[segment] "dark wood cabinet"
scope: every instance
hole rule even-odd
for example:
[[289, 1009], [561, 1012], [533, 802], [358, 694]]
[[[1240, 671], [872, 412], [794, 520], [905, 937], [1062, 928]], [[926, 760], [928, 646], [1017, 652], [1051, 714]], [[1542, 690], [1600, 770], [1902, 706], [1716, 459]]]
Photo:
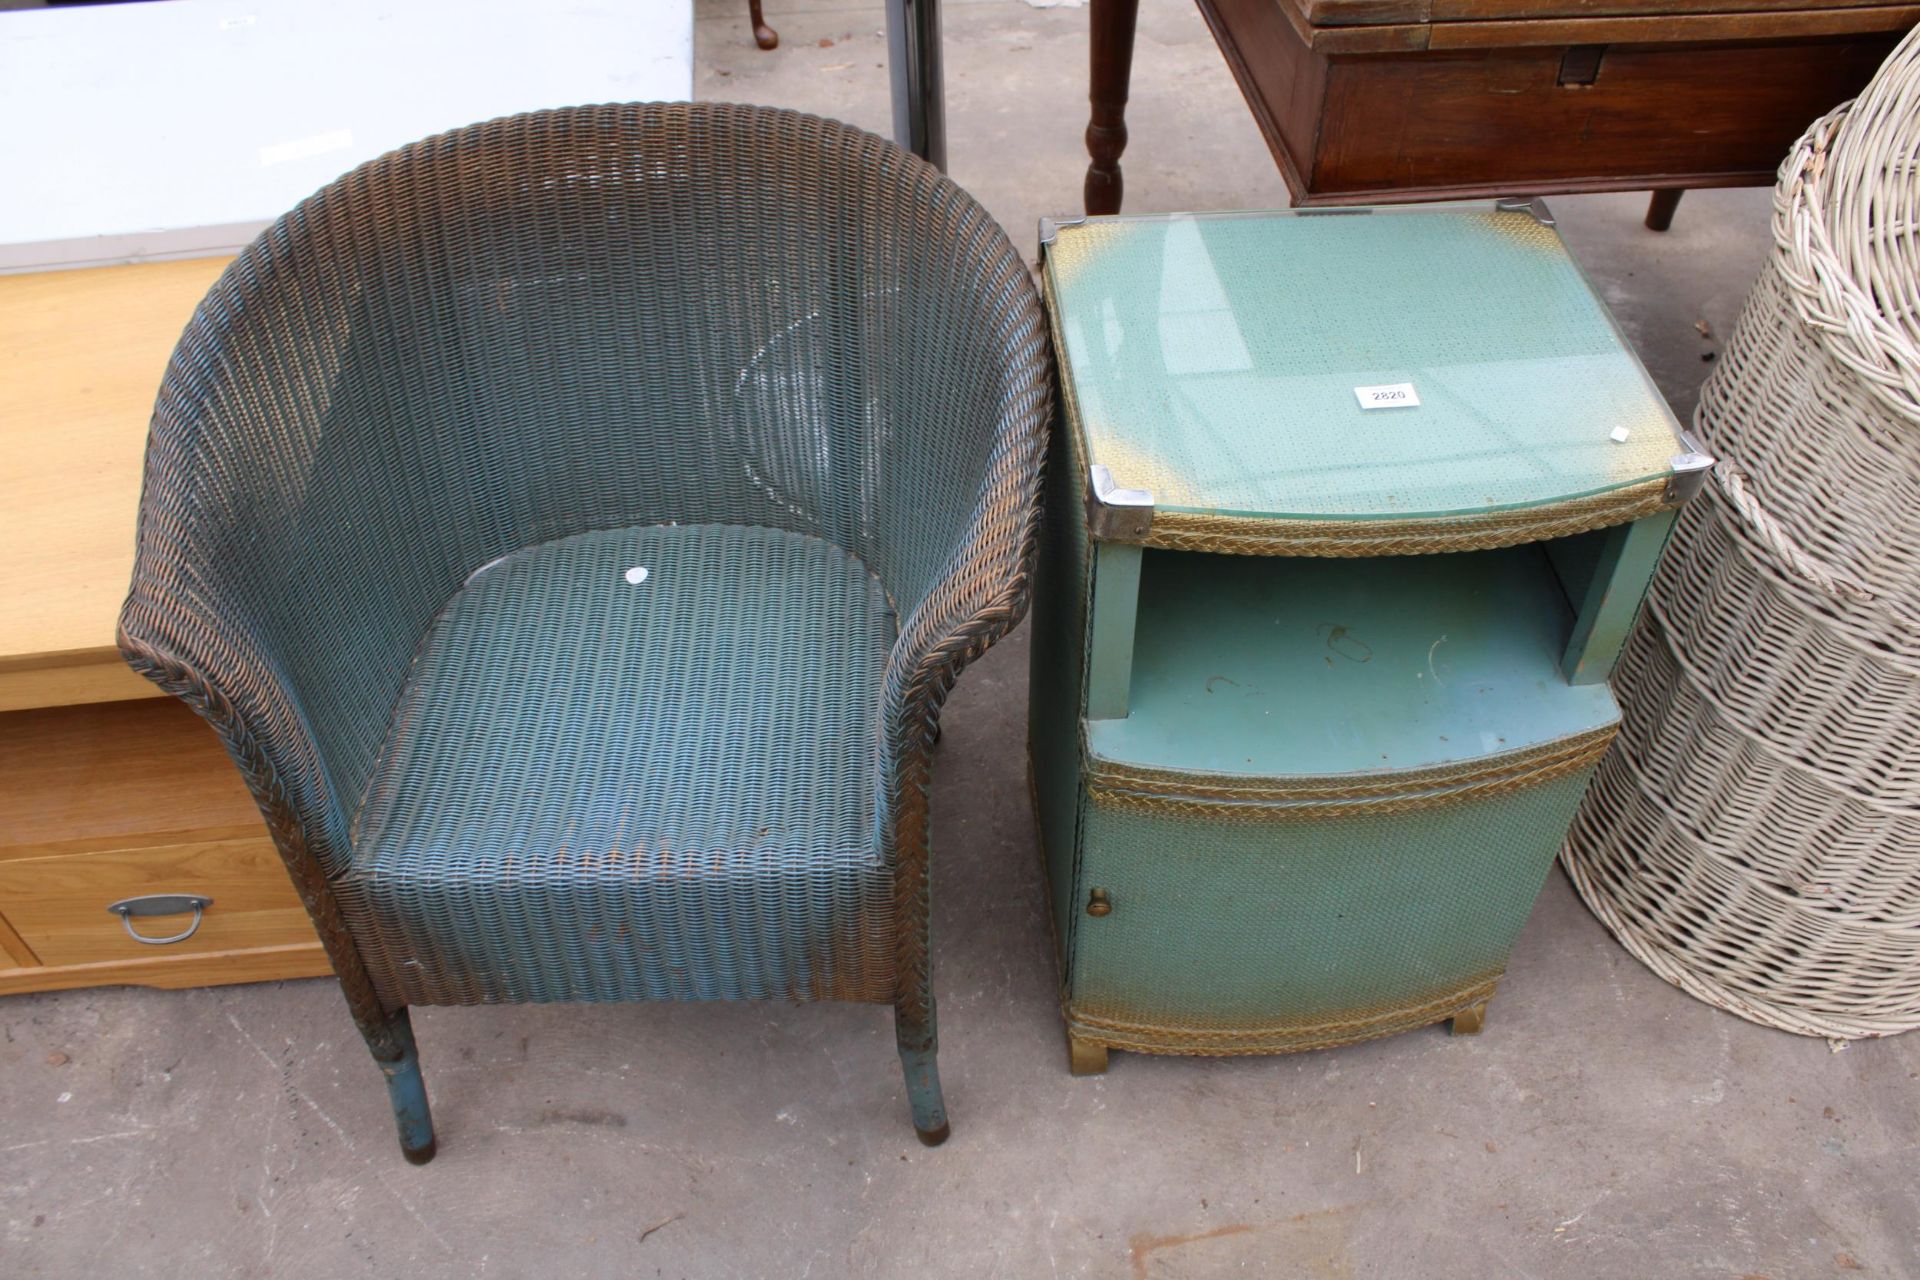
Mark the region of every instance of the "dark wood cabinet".
[[[1920, 18], [1920, 6], [1840, 3], [1793, 7], [1760, 0], [1197, 0], [1296, 199], [1308, 205], [1623, 189], [1666, 189], [1653, 217], [1671, 216], [1674, 193], [1687, 187], [1767, 184], [1791, 144], [1812, 120], [1857, 93], [1900, 36]], [[1092, 166], [1087, 184], [1088, 213], [1118, 211], [1118, 156], [1125, 139], [1123, 115], [1135, 0], [1094, 0]]]

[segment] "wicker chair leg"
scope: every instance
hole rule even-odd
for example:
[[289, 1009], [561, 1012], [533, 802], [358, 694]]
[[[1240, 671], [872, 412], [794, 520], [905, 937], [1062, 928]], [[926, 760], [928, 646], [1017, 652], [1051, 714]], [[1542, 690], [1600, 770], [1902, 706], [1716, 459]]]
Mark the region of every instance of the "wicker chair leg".
[[923, 1145], [933, 1147], [941, 1145], [950, 1135], [950, 1126], [946, 1112], [938, 1073], [935, 1048], [913, 1049], [903, 1046], [899, 1049], [916, 1134]]
[[898, 1005], [895, 1011], [896, 1035], [915, 1131], [923, 1145], [933, 1147], [944, 1143], [951, 1134], [937, 1068], [937, 1039], [930, 1001], [922, 1017], [905, 1015]]
[[381, 1060], [376, 1049], [376, 1059], [385, 1077], [398, 1128], [402, 1153], [409, 1162], [418, 1165], [427, 1163], [434, 1157], [437, 1147], [428, 1100], [420, 1067], [417, 1047], [407, 1010], [403, 1008], [392, 1016], [385, 1029], [389, 1036], [400, 1045], [401, 1053], [397, 1059]]

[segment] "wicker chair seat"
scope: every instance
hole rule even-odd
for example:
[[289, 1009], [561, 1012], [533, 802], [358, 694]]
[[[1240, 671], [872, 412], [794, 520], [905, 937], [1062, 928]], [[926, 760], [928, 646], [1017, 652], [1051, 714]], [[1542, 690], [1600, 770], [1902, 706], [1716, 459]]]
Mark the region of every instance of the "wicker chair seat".
[[685, 525], [604, 530], [533, 547], [478, 571], [435, 621], [415, 664], [355, 825], [351, 869], [338, 887], [343, 910], [387, 1000], [407, 1004], [626, 999], [892, 999], [891, 878], [878, 847], [876, 755], [882, 682], [896, 627], [882, 587], [857, 558], [819, 538], [745, 525]]

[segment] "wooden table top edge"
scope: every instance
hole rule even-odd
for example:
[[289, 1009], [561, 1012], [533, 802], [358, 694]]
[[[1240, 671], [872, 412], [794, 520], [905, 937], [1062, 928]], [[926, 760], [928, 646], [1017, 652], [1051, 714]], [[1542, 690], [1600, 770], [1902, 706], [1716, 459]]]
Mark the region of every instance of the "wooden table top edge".
[[125, 985], [178, 989], [230, 983], [328, 977], [334, 972], [321, 942], [315, 941], [271, 946], [48, 966], [28, 965], [0, 968], [0, 996], [113, 985]]
[[1312, 50], [1329, 54], [1405, 53], [1449, 49], [1470, 50], [1591, 44], [1676, 44], [1688, 42], [1794, 40], [1901, 32], [1920, 22], [1920, 7], [1912, 4], [1852, 4], [1827, 7], [1685, 13], [1473, 18], [1463, 15], [1406, 20], [1329, 23], [1311, 16], [1316, 10], [1302, 0], [1275, 0], [1289, 23]]
[[1904, 0], [1644, 0], [1593, 0], [1577, 4], [1578, 14], [1568, 12], [1569, 0], [1278, 0], [1299, 11], [1306, 20], [1317, 26], [1371, 26], [1580, 18], [1593, 20], [1713, 15], [1752, 17], [1784, 13], [1824, 13], [1842, 9], [1880, 9], [1904, 7]]
[[114, 640], [132, 559], [135, 522], [151, 408], [172, 349], [195, 307], [232, 257], [222, 252], [211, 256], [0, 275], [0, 509], [8, 510], [8, 537], [0, 543], [0, 591], [13, 607], [0, 635], [0, 712], [157, 696], [158, 690], [124, 666]]

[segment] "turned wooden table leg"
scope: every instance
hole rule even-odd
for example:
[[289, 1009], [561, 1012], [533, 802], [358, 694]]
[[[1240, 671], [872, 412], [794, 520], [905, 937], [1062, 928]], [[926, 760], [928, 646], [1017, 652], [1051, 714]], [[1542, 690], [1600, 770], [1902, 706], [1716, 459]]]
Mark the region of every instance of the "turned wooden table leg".
[[765, 21], [763, 11], [762, 0], [749, 0], [750, 20], [756, 44], [763, 50], [772, 50], [778, 46], [778, 35]]
[[1649, 230], [1660, 231], [1668, 230], [1681, 199], [1685, 192], [1685, 188], [1666, 188], [1653, 191], [1645, 219], [1645, 225]]
[[1128, 94], [1139, 0], [1091, 0], [1090, 23], [1090, 120], [1085, 137], [1091, 162], [1086, 175], [1083, 194], [1085, 212], [1090, 215], [1119, 213], [1124, 185], [1119, 160], [1128, 140], [1124, 117]]

